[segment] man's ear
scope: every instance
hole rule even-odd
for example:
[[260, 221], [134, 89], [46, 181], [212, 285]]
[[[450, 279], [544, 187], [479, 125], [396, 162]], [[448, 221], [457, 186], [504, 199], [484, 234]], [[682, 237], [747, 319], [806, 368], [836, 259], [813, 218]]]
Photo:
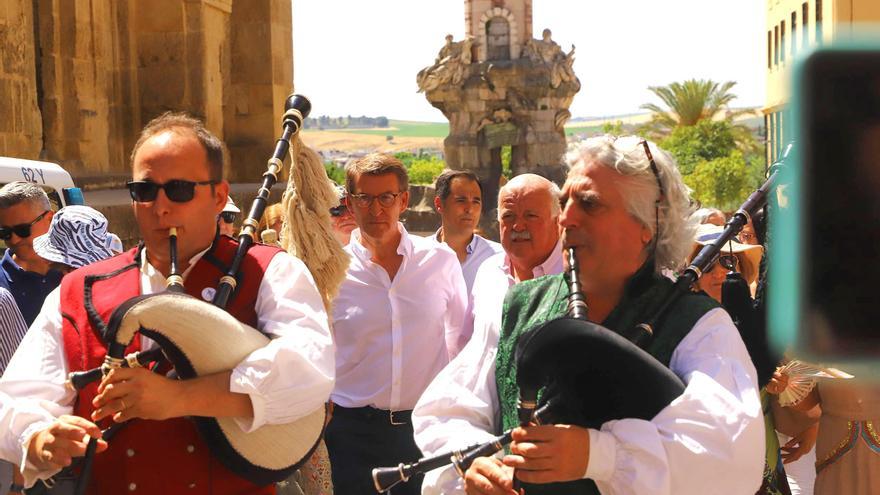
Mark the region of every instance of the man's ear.
[[648, 246], [654, 237], [651, 233], [650, 229], [646, 226], [643, 226], [641, 232], [641, 239], [644, 247]]
[[405, 191], [401, 193], [402, 197], [402, 206], [403, 210], [407, 209], [409, 204], [409, 191]]
[[227, 181], [223, 180], [214, 186], [215, 213], [219, 215], [222, 211], [226, 204], [229, 194], [230, 187]]
[[442, 214], [442, 203], [439, 197], [435, 195], [433, 201], [435, 209], [438, 213]]

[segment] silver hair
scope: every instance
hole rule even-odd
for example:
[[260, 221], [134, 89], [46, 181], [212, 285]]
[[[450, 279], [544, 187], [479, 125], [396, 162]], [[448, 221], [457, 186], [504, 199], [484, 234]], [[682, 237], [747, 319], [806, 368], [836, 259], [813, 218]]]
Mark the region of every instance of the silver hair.
[[4, 209], [26, 202], [32, 203], [40, 206], [45, 210], [51, 210], [51, 205], [49, 199], [45, 191], [38, 185], [28, 182], [19, 181], [8, 183], [0, 189], [0, 208]]
[[[629, 179], [622, 182], [622, 195], [627, 203], [627, 209], [632, 216], [650, 231], [656, 245], [655, 258], [655, 269], [658, 274], [664, 269], [677, 270], [683, 265], [692, 248], [696, 223], [691, 217], [694, 210], [690, 200], [689, 189], [684, 183], [672, 156], [652, 142], [647, 141], [658, 171], [659, 179], [662, 186], [662, 195], [640, 138], [635, 136], [616, 137], [609, 135], [590, 138], [577, 144], [566, 156], [571, 167], [581, 162], [594, 161], [614, 170]], [[660, 196], [659, 208], [655, 211], [655, 206]], [[654, 231], [659, 224], [659, 233]]]
[[557, 218], [561, 212], [561, 206], [559, 200], [561, 196], [561, 191], [558, 185], [542, 176], [528, 173], [516, 176], [511, 179], [503, 186], [499, 189], [498, 196], [498, 213], [500, 222], [500, 215], [501, 199], [504, 193], [520, 188], [529, 183], [536, 183], [546, 190], [551, 195], [551, 218]]

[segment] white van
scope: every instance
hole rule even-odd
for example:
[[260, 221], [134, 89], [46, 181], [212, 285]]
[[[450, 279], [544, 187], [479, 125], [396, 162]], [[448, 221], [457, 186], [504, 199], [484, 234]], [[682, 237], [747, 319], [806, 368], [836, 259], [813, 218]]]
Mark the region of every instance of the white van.
[[[26, 181], [40, 185], [46, 192], [52, 205], [53, 210], [57, 210], [65, 206], [74, 204], [83, 205], [84, 201], [82, 190], [75, 186], [70, 174], [58, 165], [53, 163], [0, 156], [0, 187], [8, 183], [18, 181]], [[0, 255], [5, 250], [6, 244], [0, 239]]]
[[8, 183], [16, 181], [24, 181], [38, 184], [45, 190], [51, 201], [55, 210], [71, 204], [84, 204], [83, 191], [74, 185], [71, 175], [60, 166], [53, 163], [0, 156], [0, 187]]

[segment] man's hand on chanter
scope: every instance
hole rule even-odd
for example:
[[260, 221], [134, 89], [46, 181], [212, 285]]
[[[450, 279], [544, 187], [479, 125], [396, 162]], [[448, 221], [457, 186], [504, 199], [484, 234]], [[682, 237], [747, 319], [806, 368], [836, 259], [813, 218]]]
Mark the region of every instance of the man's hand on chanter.
[[97, 452], [101, 452], [107, 449], [108, 445], [101, 437], [101, 429], [93, 423], [81, 417], [69, 415], [63, 415], [55, 420], [49, 427], [36, 433], [31, 440], [28, 447], [27, 459], [38, 469], [42, 471], [59, 469], [70, 465], [74, 457], [84, 456], [90, 438], [97, 438]]
[[503, 463], [516, 469], [516, 477], [524, 482], [537, 484], [542, 483], [571, 481], [581, 479], [585, 473], [589, 462], [590, 435], [587, 429], [571, 425], [546, 425], [515, 428], [512, 433], [511, 454], [503, 457]]
[[494, 457], [480, 457], [475, 460], [465, 474], [465, 486], [467, 495], [517, 495], [517, 493], [513, 488], [513, 470]]

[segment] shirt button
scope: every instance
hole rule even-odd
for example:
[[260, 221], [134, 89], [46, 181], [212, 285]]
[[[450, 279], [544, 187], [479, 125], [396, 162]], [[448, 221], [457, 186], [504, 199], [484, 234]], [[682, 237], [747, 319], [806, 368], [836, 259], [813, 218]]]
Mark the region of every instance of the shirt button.
[[195, 449], [194, 445], [188, 445], [186, 448], [186, 449], [188, 453], [192, 453], [196, 450]]
[[137, 487], [136, 483], [130, 483], [128, 486], [128, 490], [131, 491], [135, 491]]
[[132, 457], [135, 455], [135, 451], [132, 449], [127, 449], [126, 454], [128, 457]]

